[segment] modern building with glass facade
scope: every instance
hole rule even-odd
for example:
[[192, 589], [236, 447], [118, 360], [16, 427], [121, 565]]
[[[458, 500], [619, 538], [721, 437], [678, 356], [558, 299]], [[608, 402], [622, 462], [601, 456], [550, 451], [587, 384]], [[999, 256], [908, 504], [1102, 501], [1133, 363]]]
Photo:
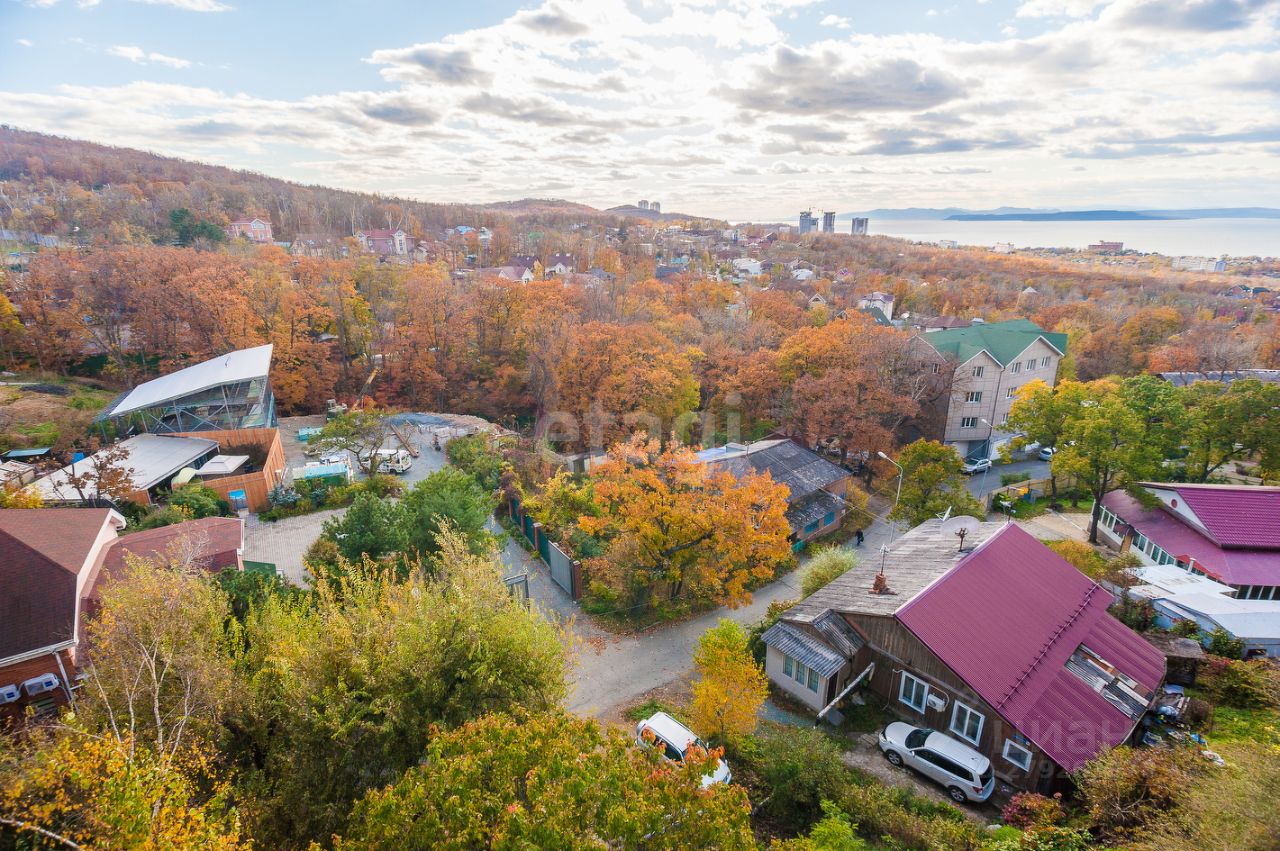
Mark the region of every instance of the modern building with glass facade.
[[101, 427], [111, 422], [119, 436], [143, 433], [165, 434], [217, 430], [275, 427], [277, 422], [274, 400], [269, 381], [272, 345], [268, 344], [223, 355], [142, 384], [118, 397], [96, 420]]

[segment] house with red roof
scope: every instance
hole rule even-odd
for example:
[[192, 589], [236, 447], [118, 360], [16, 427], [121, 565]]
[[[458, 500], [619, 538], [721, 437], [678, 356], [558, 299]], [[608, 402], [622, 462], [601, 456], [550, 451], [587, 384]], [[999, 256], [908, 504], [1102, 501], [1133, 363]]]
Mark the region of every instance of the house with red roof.
[[413, 250], [413, 242], [403, 230], [399, 229], [393, 231], [389, 229], [368, 229], [355, 232], [356, 238], [367, 253], [373, 253], [383, 257], [394, 256], [408, 256]]
[[97, 607], [102, 587], [124, 574], [129, 556], [166, 561], [180, 560], [212, 572], [234, 567], [242, 570], [243, 524], [239, 518], [207, 518], [121, 536], [126, 520], [116, 511], [103, 508], [49, 508], [0, 511], [0, 721], [21, 719], [29, 706], [43, 714], [73, 701], [84, 657], [84, 621]]
[[1099, 538], [1122, 552], [1132, 553], [1144, 564], [1174, 565], [1197, 575], [1206, 576], [1235, 589], [1236, 598], [1246, 600], [1280, 601], [1280, 487], [1142, 482], [1138, 485], [1148, 496], [1149, 506], [1125, 491], [1114, 491], [1103, 497], [1099, 529]]
[[256, 217], [249, 219], [239, 219], [230, 223], [225, 230], [229, 239], [244, 238], [254, 243], [261, 244], [267, 244], [273, 242], [272, 226], [271, 222]]
[[787, 611], [764, 635], [767, 672], [774, 684], [827, 717], [855, 687], [863, 686], [910, 723], [944, 732], [989, 757], [996, 776], [1012, 788], [1048, 792], [1065, 785], [1069, 776], [1097, 754], [1131, 740], [1165, 679], [1165, 655], [1107, 613], [1114, 597], [1015, 524], [970, 522], [963, 537], [955, 535], [956, 525], [932, 519], [901, 536], [882, 557], [867, 560]]

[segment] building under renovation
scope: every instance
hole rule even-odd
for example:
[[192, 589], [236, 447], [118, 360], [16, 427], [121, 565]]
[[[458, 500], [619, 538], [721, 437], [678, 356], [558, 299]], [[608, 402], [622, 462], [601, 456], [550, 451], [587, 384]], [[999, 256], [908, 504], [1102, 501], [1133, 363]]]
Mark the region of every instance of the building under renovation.
[[99, 415], [96, 422], [102, 427], [109, 423], [115, 426], [115, 433], [122, 436], [141, 433], [165, 434], [217, 430], [273, 427], [277, 424], [274, 400], [269, 381], [272, 345], [268, 344], [223, 355], [144, 383], [121, 395]]

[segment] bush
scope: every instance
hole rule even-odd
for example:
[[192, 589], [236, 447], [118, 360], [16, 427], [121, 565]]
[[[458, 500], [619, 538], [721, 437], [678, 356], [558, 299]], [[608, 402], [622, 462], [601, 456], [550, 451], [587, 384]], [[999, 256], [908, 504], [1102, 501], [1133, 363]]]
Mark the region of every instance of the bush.
[[1082, 573], [1096, 581], [1101, 578], [1106, 569], [1106, 560], [1089, 544], [1079, 541], [1065, 539], [1046, 542], [1046, 546], [1066, 561], [1070, 563]]
[[1208, 635], [1205, 647], [1208, 652], [1217, 656], [1237, 660], [1241, 659], [1244, 654], [1244, 641], [1233, 637], [1219, 626]]
[[1065, 813], [1058, 794], [1051, 798], [1031, 792], [1021, 792], [1014, 795], [1010, 801], [1002, 810], [1001, 817], [1006, 824], [1024, 830], [1029, 828], [1056, 825], [1064, 819]]
[[501, 455], [489, 449], [489, 436], [484, 434], [453, 438], [446, 444], [446, 455], [452, 464], [472, 476], [485, 492], [492, 492], [498, 489], [505, 464]]
[[766, 787], [762, 807], [770, 816], [794, 831], [804, 830], [822, 817], [822, 801], [840, 801], [851, 782], [849, 772], [842, 762], [842, 753], [838, 745], [818, 730], [771, 725], [759, 733], [746, 738], [739, 744], [735, 752], [739, 760], [753, 771]]
[[1031, 480], [1031, 473], [1025, 472], [1015, 472], [1003, 473], [1001, 476], [1001, 485], [1006, 486], [1017, 483]]
[[850, 785], [843, 796], [837, 800], [842, 811], [858, 824], [863, 835], [881, 840], [885, 847], [931, 849], [978, 849], [984, 844], [979, 828], [953, 806], [918, 797], [905, 789], [885, 786], [877, 782], [870, 782], [864, 785]]
[[195, 483], [182, 486], [172, 491], [167, 501], [170, 506], [182, 508], [189, 512], [190, 516], [197, 519], [221, 516], [229, 516], [233, 514], [230, 504], [220, 496], [218, 492], [207, 486]]
[[1193, 748], [1173, 747], [1136, 749], [1122, 745], [1085, 764], [1075, 777], [1091, 826], [1109, 841], [1122, 841], [1176, 806], [1177, 796], [1195, 780], [1193, 772], [1200, 757]]
[[801, 582], [801, 594], [807, 597], [856, 566], [858, 562], [857, 556], [850, 550], [838, 547], [825, 547], [817, 550], [809, 561]]
[[1205, 659], [1200, 669], [1199, 685], [1219, 703], [1242, 709], [1269, 708], [1280, 704], [1280, 675], [1275, 664], [1266, 660], [1243, 661], [1220, 658]]

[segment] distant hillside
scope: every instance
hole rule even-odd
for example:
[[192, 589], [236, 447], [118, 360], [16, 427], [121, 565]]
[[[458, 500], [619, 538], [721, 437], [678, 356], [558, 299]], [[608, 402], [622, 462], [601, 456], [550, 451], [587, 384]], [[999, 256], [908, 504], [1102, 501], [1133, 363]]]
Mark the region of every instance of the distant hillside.
[[0, 207], [0, 228], [115, 243], [173, 242], [168, 213], [182, 207], [220, 227], [237, 218], [257, 216], [272, 221], [275, 240], [290, 241], [303, 232], [340, 237], [350, 235], [362, 227], [400, 227], [414, 235], [461, 225], [494, 227], [517, 219], [556, 223], [587, 220], [604, 223], [616, 218], [584, 205], [564, 201], [531, 199], [492, 205], [443, 204], [293, 182], [256, 173], [112, 146], [25, 131], [0, 125], [0, 196], [8, 202]]
[[650, 209], [643, 209], [634, 205], [621, 205], [609, 208], [605, 212], [621, 216], [647, 219], [651, 221], [693, 221], [720, 222], [720, 220], [712, 219], [708, 217], [676, 212], [655, 212]]

